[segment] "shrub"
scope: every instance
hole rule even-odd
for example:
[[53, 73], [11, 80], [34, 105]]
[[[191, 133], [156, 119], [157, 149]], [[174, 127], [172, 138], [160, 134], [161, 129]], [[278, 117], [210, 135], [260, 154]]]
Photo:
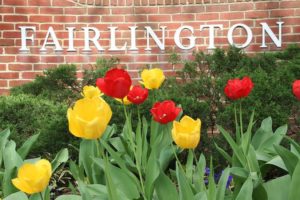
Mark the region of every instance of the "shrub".
[[47, 99], [59, 102], [63, 100], [67, 100], [75, 98], [79, 94], [81, 90], [79, 86], [79, 82], [77, 80], [76, 72], [77, 70], [75, 65], [64, 64], [57, 67], [58, 68], [49, 69], [45, 70], [43, 76], [37, 76], [34, 81], [20, 86], [15, 87], [11, 89], [11, 95], [28, 94], [41, 97]]
[[247, 75], [251, 77], [255, 86], [248, 99], [243, 100], [244, 113], [248, 113], [253, 110], [255, 104], [256, 112], [256, 119], [261, 120], [270, 115], [273, 119], [273, 125], [277, 126], [281, 124], [288, 123], [288, 119], [292, 114], [292, 109], [295, 105], [295, 99], [291, 92], [291, 85], [294, 80], [300, 77], [300, 48], [294, 45], [282, 52], [276, 53], [269, 53], [257, 54], [253, 56], [248, 56], [239, 49], [231, 47], [227, 50], [220, 49], [216, 49], [213, 54], [205, 54], [202, 52], [194, 52], [194, 60], [182, 61], [184, 68], [178, 73], [178, 77], [182, 79], [183, 83], [180, 87], [182, 96], [189, 96], [208, 103], [210, 109], [207, 123], [209, 127], [213, 127], [217, 123], [229, 128], [234, 127], [234, 122], [226, 120], [234, 116], [233, 108], [235, 104], [229, 104], [223, 92], [224, 87], [228, 79], [236, 78], [240, 78]]
[[16, 142], [18, 146], [27, 140], [32, 134], [40, 133], [39, 139], [35, 145], [33, 151], [39, 154], [43, 154], [48, 153], [52, 154], [56, 152], [60, 149], [70, 144], [74, 143], [75, 139], [68, 134], [68, 125], [66, 117], [67, 105], [59, 103], [54, 103], [51, 101], [27, 95], [18, 95], [14, 96], [0, 96], [0, 129], [10, 128], [12, 134], [11, 136]]

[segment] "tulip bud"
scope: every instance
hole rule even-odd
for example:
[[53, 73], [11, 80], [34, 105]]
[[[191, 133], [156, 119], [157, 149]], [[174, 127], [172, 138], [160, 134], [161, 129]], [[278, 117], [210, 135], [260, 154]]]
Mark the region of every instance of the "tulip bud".
[[145, 69], [141, 74], [142, 82], [141, 82], [145, 87], [146, 88], [150, 90], [154, 89], [158, 89], [161, 86], [165, 79], [165, 77], [162, 70], [157, 68], [153, 68], [155, 69], [149, 69], [151, 70]]
[[33, 164], [29, 163], [24, 164], [18, 169], [18, 173], [17, 178], [16, 178], [12, 180], [13, 185], [18, 189], [28, 194], [32, 194], [42, 192], [48, 186], [51, 176], [52, 172], [52, 168], [50, 162], [47, 160], [43, 159]]
[[196, 148], [200, 140], [200, 135], [201, 123], [200, 119], [194, 120], [190, 117], [189, 116], [185, 116], [179, 121], [181, 122], [173, 121], [172, 137], [174, 141], [177, 145], [178, 146], [184, 149], [191, 149]]

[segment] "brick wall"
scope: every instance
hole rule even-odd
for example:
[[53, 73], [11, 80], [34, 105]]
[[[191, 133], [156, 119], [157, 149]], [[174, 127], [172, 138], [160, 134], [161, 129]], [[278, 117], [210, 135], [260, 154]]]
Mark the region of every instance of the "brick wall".
[[[272, 50], [279, 50], [268, 36], [267, 39], [267, 48], [260, 48], [262, 37], [261, 22], [267, 22], [276, 36], [278, 32], [276, 21], [283, 21], [282, 36], [282, 49], [290, 43], [300, 43], [300, 1], [276, 0], [267, 1], [233, 0], [0, 0], [0, 94], [8, 93], [9, 88], [31, 81], [36, 75], [41, 73], [44, 69], [54, 67], [61, 63], [75, 63], [78, 67], [78, 77], [83, 69], [90, 66], [97, 58], [115, 56], [120, 58], [121, 64], [126, 66], [134, 78], [138, 78], [138, 70], [147, 64], [153, 67], [161, 67], [171, 76], [175, 70], [168, 62], [168, 55], [173, 51], [179, 52], [185, 60], [191, 58], [193, 50], [202, 50], [206, 51], [209, 43], [208, 28], [200, 32], [200, 25], [209, 24], [223, 24], [224, 30], [215, 30], [215, 47], [228, 47], [227, 35], [228, 29], [235, 24], [242, 23], [250, 27], [253, 33], [251, 45], [244, 49], [249, 52]], [[190, 50], [182, 51], [175, 46], [173, 37], [176, 29], [183, 25], [191, 26], [195, 29], [196, 47]], [[117, 26], [116, 37], [116, 45], [120, 47], [127, 41], [130, 45], [130, 31], [127, 26], [138, 26], [136, 33], [136, 43], [139, 50], [134, 52], [130, 50], [114, 52], [108, 51], [110, 44], [110, 33], [107, 27], [111, 26]], [[82, 51], [84, 44], [84, 34], [81, 28], [86, 26], [99, 28], [101, 35], [98, 43], [106, 50], [99, 52], [91, 45], [92, 51], [88, 53]], [[160, 38], [161, 34], [160, 26], [167, 26], [165, 34], [165, 51], [161, 52], [153, 40], [150, 40], [151, 52], [145, 51], [147, 41], [145, 35], [144, 26], [150, 26]], [[20, 53], [21, 38], [19, 26], [36, 26], [34, 44], [28, 40], [27, 44], [30, 49], [29, 53]], [[49, 26], [53, 27], [62, 48], [63, 52], [55, 52], [52, 47], [47, 47], [47, 52], [41, 53], [40, 49], [44, 41]], [[66, 52], [69, 44], [67, 27], [76, 27], [74, 38], [75, 52]], [[242, 44], [246, 41], [245, 30], [237, 29], [234, 33], [234, 42]], [[182, 31], [182, 44], [188, 44], [189, 40], [183, 38], [191, 36], [189, 31]], [[28, 36], [33, 34], [28, 30]]]

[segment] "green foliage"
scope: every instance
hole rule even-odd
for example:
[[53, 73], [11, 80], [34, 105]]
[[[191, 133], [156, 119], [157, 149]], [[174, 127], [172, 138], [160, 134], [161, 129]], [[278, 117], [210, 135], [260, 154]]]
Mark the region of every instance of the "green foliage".
[[17, 143], [19, 145], [27, 140], [31, 136], [40, 132], [40, 136], [38, 142], [34, 145], [34, 150], [37, 154], [50, 153], [52, 154], [58, 150], [68, 145], [74, 143], [75, 139], [68, 132], [68, 125], [66, 117], [67, 106], [60, 103], [54, 103], [51, 101], [28, 95], [19, 95], [15, 96], [0, 96], [0, 129], [10, 128], [12, 133], [12, 137]]
[[[178, 76], [184, 84], [180, 84], [179, 90], [183, 97], [187, 96], [207, 104], [209, 108], [208, 118], [204, 118], [203, 120], [207, 127], [214, 127], [217, 123], [228, 128], [234, 127], [234, 121], [227, 121], [234, 116], [234, 111], [235, 103], [228, 101], [223, 91], [228, 79], [239, 78], [246, 76], [250, 76], [255, 85], [249, 97], [242, 99], [245, 113], [250, 113], [255, 107], [257, 120], [263, 120], [266, 116], [271, 115], [273, 120], [273, 125], [277, 126], [288, 122], [289, 117], [293, 115], [292, 110], [299, 106], [292, 94], [291, 90], [291, 86], [294, 80], [299, 79], [300, 75], [300, 49], [297, 45], [292, 45], [282, 52], [276, 53], [269, 53], [257, 54], [253, 56], [248, 56], [239, 49], [231, 46], [227, 51], [222, 49], [216, 49], [213, 54], [205, 54], [201, 52], [194, 53], [194, 60], [182, 61], [184, 64], [184, 68], [178, 72]], [[171, 63], [179, 63], [178, 58], [174, 55], [171, 57], [176, 57], [176, 62]], [[200, 110], [195, 113], [201, 113]]]
[[43, 76], [37, 76], [33, 82], [22, 85], [11, 89], [11, 95], [28, 94], [41, 97], [47, 99], [60, 102], [63, 101], [67, 101], [68, 99], [76, 97], [80, 91], [79, 84], [77, 80], [77, 76], [76, 73], [77, 69], [75, 65], [63, 64], [55, 68], [45, 70]]
[[[29, 159], [25, 160], [28, 154], [38, 139], [39, 138], [39, 134], [30, 137], [21, 145], [17, 145], [14, 141], [10, 139], [11, 133], [9, 129], [4, 129], [6, 130], [0, 132], [0, 152], [1, 156], [0, 163], [0, 172], [1, 170], [0, 179], [0, 198], [5, 197], [6, 200], [23, 199], [28, 199], [26, 195], [22, 192], [17, 192], [17, 189], [13, 185], [11, 180], [17, 177], [18, 172], [17, 169], [25, 163], [29, 163], [41, 159], [39, 158]], [[62, 164], [66, 162], [69, 159], [68, 150], [64, 149], [59, 152], [51, 163], [52, 167], [52, 173]], [[45, 194], [50, 189], [46, 189]], [[33, 199], [34, 194], [30, 199]]]
[[95, 66], [91, 66], [91, 68], [89, 69], [85, 69], [83, 78], [82, 85], [95, 85], [96, 81], [97, 78], [102, 77], [103, 77], [108, 70], [114, 66], [119, 63], [119, 59], [114, 57], [112, 57], [109, 59], [101, 58], [97, 59]]

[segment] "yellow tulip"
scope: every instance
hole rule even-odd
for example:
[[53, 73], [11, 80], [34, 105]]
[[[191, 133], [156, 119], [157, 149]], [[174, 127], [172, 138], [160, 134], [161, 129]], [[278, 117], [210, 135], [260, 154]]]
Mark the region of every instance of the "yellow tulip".
[[142, 71], [141, 76], [142, 80], [141, 82], [145, 87], [146, 88], [150, 90], [154, 89], [158, 89], [162, 84], [164, 82], [165, 78], [164, 74], [162, 70], [157, 68], [153, 68], [155, 69], [149, 69], [151, 70], [146, 69]]
[[21, 166], [18, 170], [17, 178], [13, 179], [12, 182], [15, 187], [20, 190], [28, 194], [32, 194], [41, 192], [48, 186], [51, 176], [52, 172], [52, 168], [50, 163], [48, 160], [42, 159], [33, 164], [29, 163], [26, 163]]
[[89, 86], [84, 86], [83, 90], [83, 94], [82, 94], [84, 97], [89, 98], [100, 97], [101, 95], [101, 91], [97, 88], [99, 87]]
[[200, 119], [195, 120], [188, 116], [184, 116], [180, 121], [181, 122], [175, 121], [173, 122], [172, 137], [174, 141], [177, 145], [178, 146], [184, 149], [191, 149], [196, 148], [200, 140], [200, 135], [201, 123]]
[[78, 100], [75, 104], [73, 108], [69, 108], [67, 112], [67, 116], [69, 123], [69, 130], [74, 136], [86, 139], [95, 139], [100, 138], [106, 129], [112, 115], [111, 107], [100, 97], [98, 98], [85, 98]]

